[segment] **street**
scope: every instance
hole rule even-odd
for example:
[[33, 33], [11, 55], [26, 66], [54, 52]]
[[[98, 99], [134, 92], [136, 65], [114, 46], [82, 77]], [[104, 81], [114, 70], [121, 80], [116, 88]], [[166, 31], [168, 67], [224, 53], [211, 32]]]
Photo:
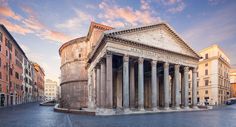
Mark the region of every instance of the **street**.
[[226, 107], [213, 110], [206, 111], [192, 112], [164, 113], [155, 114], [133, 115], [109, 116], [89, 116], [73, 114], [62, 113], [54, 112], [53, 107], [49, 107], [39, 106], [38, 103], [31, 103], [27, 104], [24, 104], [11, 107], [3, 108], [0, 109], [0, 127], [102, 127], [106, 126], [113, 127], [174, 127], [232, 127], [236, 127], [236, 105], [226, 106]]

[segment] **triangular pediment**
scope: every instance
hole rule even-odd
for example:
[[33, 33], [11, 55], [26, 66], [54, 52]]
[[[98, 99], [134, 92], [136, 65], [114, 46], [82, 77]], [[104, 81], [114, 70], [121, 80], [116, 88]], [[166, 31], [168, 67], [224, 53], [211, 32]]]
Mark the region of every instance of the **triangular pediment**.
[[130, 29], [118, 31], [114, 31], [107, 34], [126, 40], [132, 41], [143, 44], [158, 48], [174, 52], [190, 56], [197, 58], [199, 58], [198, 54], [193, 51], [175, 32], [171, 30], [171, 29], [168, 25], [164, 24], [162, 24], [158, 25], [146, 26], [145, 28], [139, 27], [141, 28]]

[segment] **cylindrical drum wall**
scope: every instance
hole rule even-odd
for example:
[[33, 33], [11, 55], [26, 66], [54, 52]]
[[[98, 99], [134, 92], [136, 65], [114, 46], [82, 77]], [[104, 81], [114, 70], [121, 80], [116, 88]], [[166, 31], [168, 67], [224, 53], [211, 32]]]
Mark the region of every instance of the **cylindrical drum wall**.
[[86, 49], [86, 45], [85, 38], [79, 38], [68, 42], [63, 45], [62, 46], [59, 51], [60, 52], [61, 60], [61, 99], [60, 106], [66, 108], [81, 109], [79, 108], [87, 107], [88, 94], [87, 91], [87, 70], [85, 69], [86, 63], [86, 58], [87, 54]]

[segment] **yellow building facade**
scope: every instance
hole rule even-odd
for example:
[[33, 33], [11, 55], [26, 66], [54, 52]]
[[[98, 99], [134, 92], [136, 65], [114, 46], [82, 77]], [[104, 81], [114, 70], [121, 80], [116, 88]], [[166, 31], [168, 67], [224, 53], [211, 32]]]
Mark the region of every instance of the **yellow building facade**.
[[[204, 105], [206, 101], [208, 103], [211, 105], [217, 105], [224, 104], [224, 103], [230, 96], [230, 81], [229, 77], [230, 65], [230, 59], [218, 45], [213, 45], [211, 46], [206, 48], [200, 51], [199, 55], [203, 58], [199, 61], [197, 71], [197, 100], [198, 104], [203, 105]], [[192, 77], [190, 73], [189, 84], [189, 88], [191, 88], [191, 81]], [[191, 91], [189, 91], [189, 100], [191, 103]]]
[[236, 69], [231, 69], [230, 72], [230, 82], [231, 86], [230, 84], [231, 88], [231, 97], [232, 97], [236, 98]]

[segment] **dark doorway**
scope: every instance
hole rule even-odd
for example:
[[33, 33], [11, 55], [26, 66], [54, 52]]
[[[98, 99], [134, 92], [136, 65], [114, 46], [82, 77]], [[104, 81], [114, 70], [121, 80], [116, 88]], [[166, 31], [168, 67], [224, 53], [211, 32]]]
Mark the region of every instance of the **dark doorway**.
[[0, 99], [1, 97], [0, 101], [1, 99], [0, 106], [4, 106], [5, 96], [4, 94], [1, 94]]

